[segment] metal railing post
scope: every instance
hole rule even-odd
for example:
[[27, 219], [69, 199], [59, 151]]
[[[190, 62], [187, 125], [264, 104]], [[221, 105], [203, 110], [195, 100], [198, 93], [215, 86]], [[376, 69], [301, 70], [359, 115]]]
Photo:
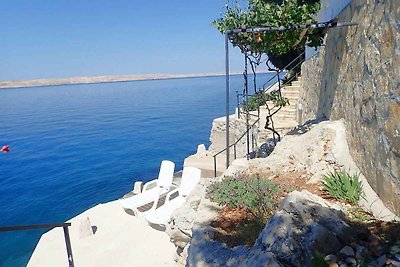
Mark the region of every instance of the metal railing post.
[[64, 233], [64, 238], [65, 238], [69, 267], [74, 267], [74, 263], [72, 254], [71, 241], [70, 239], [68, 227], [71, 226], [71, 223], [53, 223], [49, 224], [40, 224], [30, 225], [8, 226], [0, 226], [0, 232], [20, 231], [27, 230], [49, 229], [55, 228], [58, 227], [63, 227]]
[[252, 147], [252, 151], [254, 151], [254, 135], [253, 126], [251, 129], [251, 139]]
[[217, 166], [216, 155], [213, 156], [214, 164], [214, 177], [217, 177]]
[[[245, 60], [244, 79], [244, 88], [246, 96], [246, 101], [248, 104], [249, 99], [248, 86], [248, 62], [247, 51], [245, 54]], [[249, 108], [246, 112], [246, 142], [247, 154], [251, 153], [250, 152], [250, 148], [249, 141], [250, 143], [249, 132], [249, 122], [250, 112]]]
[[64, 225], [63, 227], [65, 240], [67, 252], [69, 267], [74, 267], [74, 263], [73, 259], [71, 243], [70, 239], [68, 226]]
[[225, 52], [226, 82], [226, 151], [227, 149], [226, 158], [226, 168], [230, 167], [229, 166], [229, 151], [230, 143], [229, 145], [230, 140], [229, 127], [229, 99], [230, 101], [229, 94], [230, 89], [229, 72], [229, 37], [230, 31], [226, 31], [225, 34]]
[[236, 91], [237, 105], [238, 119], [240, 118], [240, 104], [239, 95], [238, 91]]

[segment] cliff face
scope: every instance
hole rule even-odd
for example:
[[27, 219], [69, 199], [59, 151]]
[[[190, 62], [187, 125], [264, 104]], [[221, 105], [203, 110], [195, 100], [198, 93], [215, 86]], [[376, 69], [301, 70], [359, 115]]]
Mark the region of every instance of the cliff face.
[[395, 213], [400, 214], [400, 1], [396, 0], [353, 0], [342, 12], [339, 16], [339, 22], [356, 22], [358, 26], [330, 29], [326, 37], [326, 46], [321, 50], [320, 54], [304, 63], [302, 67], [303, 79], [303, 88], [300, 101], [304, 108], [305, 119], [326, 118], [334, 120], [345, 118], [350, 150], [353, 157], [373, 188], [381, 198]]

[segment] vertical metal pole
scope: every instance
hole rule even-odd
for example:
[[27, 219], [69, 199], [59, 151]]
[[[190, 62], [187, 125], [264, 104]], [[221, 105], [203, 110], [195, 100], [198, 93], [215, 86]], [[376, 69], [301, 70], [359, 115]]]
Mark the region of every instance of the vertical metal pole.
[[238, 119], [240, 118], [240, 104], [239, 95], [238, 91], [236, 91], [237, 105]]
[[216, 155], [213, 156], [214, 162], [214, 177], [217, 177], [217, 166]]
[[[248, 86], [248, 65], [247, 52], [245, 52], [245, 60], [244, 79], [244, 86], [246, 98], [246, 102], [249, 103]], [[247, 110], [246, 115], [246, 141], [247, 155], [251, 154], [250, 153], [250, 149], [249, 126], [249, 116], [250, 110]]]
[[74, 263], [72, 254], [72, 250], [70, 238], [69, 233], [68, 226], [66, 225], [63, 226], [65, 240], [66, 244], [66, 245], [69, 267], [74, 267]]
[[230, 87], [229, 82], [229, 33], [227, 30], [225, 33], [225, 54], [226, 74], [226, 168], [228, 168], [230, 164], [229, 159], [230, 150], [229, 145], [230, 147], [229, 140], [229, 136], [230, 138], [229, 131], [229, 93]]
[[277, 71], [278, 86], [279, 96], [281, 96], [281, 85], [280, 74], [280, 70]]

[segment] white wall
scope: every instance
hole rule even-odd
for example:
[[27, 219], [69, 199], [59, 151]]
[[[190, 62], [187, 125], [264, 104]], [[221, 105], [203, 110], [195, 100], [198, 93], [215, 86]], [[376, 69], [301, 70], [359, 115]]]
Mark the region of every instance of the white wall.
[[[352, 0], [321, 0], [321, 8], [316, 17], [317, 21], [320, 22], [326, 22], [336, 17], [351, 1]], [[306, 47], [306, 56], [307, 60], [309, 58], [316, 53], [319, 49], [315, 50], [314, 48]]]
[[346, 6], [352, 1], [350, 0], [321, 0], [321, 9], [317, 15], [317, 21], [320, 22], [325, 22], [330, 20], [336, 17], [343, 9]]

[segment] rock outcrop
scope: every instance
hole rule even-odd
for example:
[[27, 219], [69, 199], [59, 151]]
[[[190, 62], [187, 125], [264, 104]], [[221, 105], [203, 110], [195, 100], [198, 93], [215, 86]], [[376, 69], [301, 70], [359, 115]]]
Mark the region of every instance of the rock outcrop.
[[195, 221], [200, 215], [198, 209], [201, 202], [205, 195], [207, 185], [209, 184], [207, 179], [202, 179], [200, 183], [196, 186], [192, 193], [188, 196], [187, 201], [183, 206], [175, 210], [172, 215], [169, 223], [166, 227], [165, 231], [170, 237], [170, 241], [176, 246], [176, 251], [175, 260], [182, 265], [185, 265], [187, 253], [188, 244], [192, 238], [192, 229], [194, 225]]
[[262, 172], [267, 170], [275, 172], [306, 172], [311, 177], [309, 182], [314, 183], [320, 182], [322, 176], [327, 173], [336, 169], [342, 168], [355, 174], [360, 174], [359, 178], [362, 181], [365, 198], [360, 199], [360, 204], [367, 210], [373, 213], [376, 218], [388, 221], [396, 219], [396, 216], [388, 210], [374, 191], [369, 184], [366, 178], [357, 166], [350, 154], [347, 142], [346, 128], [343, 120], [338, 121], [324, 121], [317, 124], [309, 124], [288, 133], [277, 145], [271, 155], [266, 158], [255, 159], [251, 160], [241, 159], [234, 161], [224, 175], [232, 175], [237, 172], [244, 171], [248, 169], [257, 172]]
[[[277, 212], [268, 222], [252, 248], [241, 246], [231, 249], [224, 244], [214, 241], [215, 231], [210, 225], [211, 221], [215, 218], [219, 208], [203, 197], [198, 208], [196, 220], [193, 224], [192, 235], [189, 248], [185, 247], [188, 253], [187, 258], [187, 266], [311, 266], [311, 261], [317, 253], [321, 255], [332, 255], [347, 246], [352, 235], [342, 212], [343, 206], [337, 203], [331, 204], [320, 197], [307, 191], [295, 192], [288, 195]], [[279, 172], [306, 172], [311, 177], [311, 181], [319, 182], [322, 175], [335, 169], [343, 168], [354, 173], [360, 173], [350, 154], [346, 139], [346, 133], [344, 121], [324, 121], [317, 124], [305, 126], [297, 129], [286, 135], [268, 158], [250, 160], [242, 159], [235, 160], [224, 175], [232, 175], [236, 173], [245, 171], [260, 172], [266, 171]], [[365, 208], [373, 212], [376, 218], [383, 220], [392, 220], [397, 218], [385, 206], [369, 185], [361, 172], [360, 176], [365, 196], [360, 202]]]
[[281, 208], [267, 223], [264, 229], [259, 236], [254, 246], [250, 249], [240, 246], [231, 249], [222, 244], [212, 240], [213, 234], [213, 229], [202, 224], [194, 225], [193, 236], [188, 252], [187, 266], [194, 266], [310, 266], [315, 253], [332, 253], [340, 249], [344, 244], [348, 242], [351, 235], [350, 229], [345, 220], [342, 212], [329, 207], [328, 203], [321, 198], [306, 191], [299, 192], [295, 191], [288, 195], [283, 202]]

